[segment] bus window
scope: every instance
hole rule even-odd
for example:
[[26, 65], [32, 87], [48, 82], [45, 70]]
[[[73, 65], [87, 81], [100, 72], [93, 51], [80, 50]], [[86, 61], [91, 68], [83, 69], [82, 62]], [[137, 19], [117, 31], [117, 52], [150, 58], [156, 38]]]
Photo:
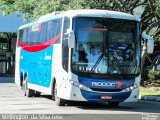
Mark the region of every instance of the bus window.
[[25, 28], [23, 34], [23, 36], [22, 43], [26, 44], [27, 38], [27, 28]]
[[28, 35], [27, 33], [28, 37], [28, 40], [27, 38], [26, 44], [30, 45], [34, 45], [34, 39], [35, 41], [34, 35], [34, 31], [32, 31], [32, 27], [29, 27], [28, 30]]
[[43, 23], [41, 26], [41, 29], [39, 38], [39, 42], [42, 43], [47, 42], [47, 23]]
[[53, 21], [49, 21], [47, 27], [47, 39], [50, 40], [53, 38], [54, 28]]
[[[47, 29], [47, 39], [48, 41], [52, 39], [61, 33], [61, 28], [62, 20], [60, 19], [55, 19], [57, 20], [50, 21], [48, 22]], [[54, 43], [60, 43], [60, 39], [59, 39]]]
[[68, 65], [69, 53], [68, 42], [68, 38], [67, 40], [65, 34], [67, 31], [68, 28], [69, 30], [70, 23], [70, 19], [67, 17], [65, 17], [64, 20], [63, 33], [62, 48], [62, 65], [64, 70], [68, 72]]
[[34, 32], [34, 44], [40, 44], [39, 40], [39, 36], [40, 36], [38, 31]]
[[[54, 31], [55, 31], [53, 35], [55, 37], [61, 33], [61, 31], [62, 25], [61, 27], [62, 23], [62, 19], [58, 19], [54, 21]], [[60, 39], [59, 39], [54, 43], [60, 43]]]
[[18, 39], [21, 43], [23, 39], [23, 37], [24, 29], [21, 29], [19, 32]]

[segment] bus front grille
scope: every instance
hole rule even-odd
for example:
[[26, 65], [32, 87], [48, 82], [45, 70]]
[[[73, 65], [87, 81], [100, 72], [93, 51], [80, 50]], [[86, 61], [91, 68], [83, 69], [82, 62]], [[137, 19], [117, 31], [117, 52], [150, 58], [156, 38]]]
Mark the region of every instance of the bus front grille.
[[123, 90], [124, 89], [104, 89], [94, 88], [90, 88], [91, 90], [99, 92], [119, 92]]

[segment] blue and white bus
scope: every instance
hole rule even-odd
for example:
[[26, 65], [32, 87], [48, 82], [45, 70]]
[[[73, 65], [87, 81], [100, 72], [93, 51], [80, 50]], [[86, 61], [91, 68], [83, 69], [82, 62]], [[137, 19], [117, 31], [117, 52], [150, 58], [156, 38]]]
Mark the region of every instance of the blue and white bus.
[[141, 80], [141, 42], [140, 19], [129, 14], [119, 12], [103, 10], [69, 10], [69, 11], [53, 13], [43, 16], [36, 21], [22, 26], [19, 29], [16, 51], [16, 62], [15, 83], [23, 87], [25, 90], [25, 95], [29, 97], [43, 93], [51, 95], [54, 101], [55, 99], [57, 106], [63, 106], [68, 101], [84, 101], [107, 102], [111, 105], [117, 105], [121, 102], [134, 102], [138, 101], [140, 80]]

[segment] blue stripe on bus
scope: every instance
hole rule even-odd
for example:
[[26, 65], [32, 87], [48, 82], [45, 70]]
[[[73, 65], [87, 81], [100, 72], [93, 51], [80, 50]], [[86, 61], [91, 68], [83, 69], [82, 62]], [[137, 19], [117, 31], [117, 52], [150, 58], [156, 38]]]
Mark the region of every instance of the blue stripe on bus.
[[[98, 91], [98, 90], [103, 91], [107, 91], [108, 89], [108, 91], [112, 90], [112, 92], [124, 89], [134, 84], [135, 80], [133, 79], [121, 79], [123, 80], [115, 79], [98, 79], [78, 77], [79, 82], [84, 85], [88, 87], [93, 90]], [[111, 93], [105, 93], [91, 92], [83, 90], [81, 90], [82, 95], [86, 100], [91, 101], [106, 101], [101, 99], [101, 96], [110, 96], [113, 98], [110, 100], [106, 100], [109, 101], [117, 101], [122, 102], [128, 98], [130, 96], [131, 92]], [[100, 85], [96, 85], [95, 83], [106, 83], [107, 85], [104, 84]], [[122, 83], [121, 84], [121, 85], [117, 87], [116, 84]]]
[[[21, 52], [20, 55], [22, 56], [20, 62], [20, 69], [21, 73], [22, 71], [26, 72], [28, 76], [27, 78], [29, 83], [30, 83], [41, 86], [45, 87], [49, 87], [50, 86], [51, 78], [52, 68], [51, 70], [52, 62], [52, 57], [53, 49], [53, 45], [49, 46], [47, 49], [37, 52], [28, 52], [22, 49], [21, 48]], [[45, 59], [46, 55], [48, 58], [48, 55], [50, 59]]]

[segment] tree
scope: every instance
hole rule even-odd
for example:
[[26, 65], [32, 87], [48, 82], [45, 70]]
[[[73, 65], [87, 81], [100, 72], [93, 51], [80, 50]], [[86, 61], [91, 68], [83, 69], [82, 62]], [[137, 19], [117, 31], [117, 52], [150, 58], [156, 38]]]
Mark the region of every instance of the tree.
[[[23, 12], [25, 19], [27, 19], [31, 17], [36, 20], [37, 19], [41, 16], [45, 14], [50, 13], [54, 11], [59, 11], [71, 9], [101, 9], [119, 11], [127, 13], [134, 14], [136, 9], [139, 8], [139, 11], [141, 11], [141, 16], [140, 14], [142, 26], [141, 27], [143, 32], [145, 32], [148, 34], [152, 35], [154, 39], [159, 39], [160, 35], [160, 0], [112, 0], [0, 0], [0, 10], [5, 14], [10, 14], [15, 11]], [[145, 50], [144, 55], [142, 60], [145, 60], [146, 55], [147, 55]], [[144, 61], [141, 62], [144, 64]]]
[[110, 10], [119, 11], [127, 13], [134, 14], [135, 13], [135, 9], [141, 6], [143, 8], [139, 9], [142, 10], [141, 19], [142, 27], [142, 31], [144, 31], [149, 34], [153, 36], [154, 38], [159, 37], [160, 31], [160, 11], [160, 1], [158, 0], [118, 0], [114, 1], [110, 0], [81, 0], [77, 2], [77, 0], [69, 0], [68, 4], [64, 7], [67, 9], [75, 9], [79, 8], [84, 9], [84, 8], [95, 9], [103, 9]]
[[36, 19], [37, 19], [41, 16], [55, 11], [63, 11], [64, 10], [64, 6], [63, 2], [62, 2], [59, 0], [37, 0], [37, 2], [36, 0], [37, 4], [34, 10], [33, 11], [33, 18]]
[[59, 11], [71, 9], [103, 9], [110, 10], [119, 11], [127, 13], [134, 14], [135, 12], [135, 8], [139, 7], [139, 6], [143, 7], [141, 18], [142, 26], [142, 31], [146, 31], [145, 32], [150, 34], [153, 35], [154, 38], [159, 37], [160, 31], [160, 0], [115, 0], [117, 1], [109, 0], [62, 0], [0, 0], [0, 10], [3, 11], [4, 14], [10, 14], [15, 11], [18, 11], [24, 13], [24, 17], [27, 19], [31, 17], [33, 17], [33, 19], [37, 19], [41, 16], [45, 14], [50, 13], [54, 11]]
[[26, 19], [30, 19], [28, 18], [32, 17], [33, 11], [35, 9], [36, 5], [38, 2], [35, 0], [0, 0], [0, 10], [3, 11], [4, 15], [8, 14], [12, 14], [14, 11], [18, 11], [24, 13], [25, 20]]

